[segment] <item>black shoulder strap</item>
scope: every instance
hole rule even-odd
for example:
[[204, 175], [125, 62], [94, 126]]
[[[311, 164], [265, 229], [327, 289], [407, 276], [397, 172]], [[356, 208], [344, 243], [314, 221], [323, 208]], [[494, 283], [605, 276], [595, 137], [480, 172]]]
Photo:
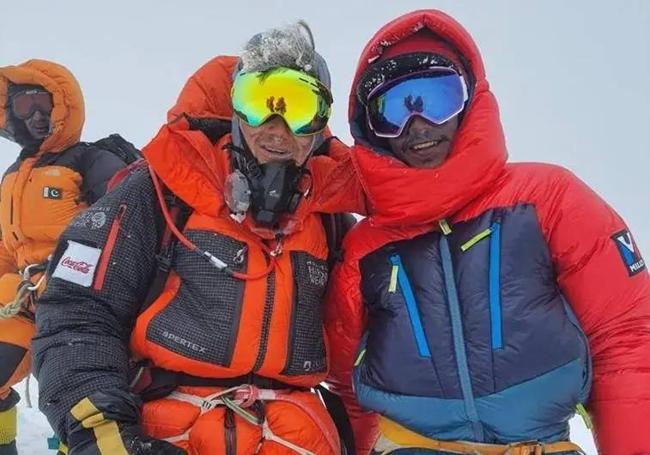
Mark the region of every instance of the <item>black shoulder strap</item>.
[[[173, 258], [175, 244], [177, 240], [165, 222], [163, 235], [156, 258], [157, 265], [155, 274], [153, 278], [141, 309], [141, 313], [151, 306], [160, 295], [168, 278]], [[201, 130], [212, 143], [216, 142], [231, 130], [231, 122], [226, 120], [207, 118], [195, 118], [185, 115], [189, 124], [190, 130]], [[192, 211], [190, 207], [166, 189], [165, 194], [168, 207], [177, 229], [182, 231]], [[118, 135], [112, 135], [106, 139], [120, 140], [130, 145], [137, 151], [133, 146]]]
[[[164, 223], [164, 229], [161, 241], [156, 256], [156, 268], [155, 273], [140, 311], [141, 313], [148, 309], [161, 294], [170, 272], [175, 247], [177, 240], [167, 223], [163, 221]], [[188, 220], [192, 210], [186, 203], [171, 193], [169, 190], [165, 189], [165, 196], [168, 208], [175, 225], [179, 232], [183, 230]]]
[[328, 257], [327, 261], [330, 272], [335, 264], [343, 260], [343, 256], [342, 245], [344, 236], [356, 222], [356, 220], [353, 215], [346, 213], [329, 214], [323, 213], [321, 216], [326, 235], [328, 248]]
[[[341, 214], [327, 214], [323, 213], [321, 216], [326, 235], [328, 248], [328, 259], [327, 257], [328, 268], [331, 272], [336, 263], [343, 260], [343, 254], [342, 247], [343, 239], [348, 230], [357, 222], [351, 214], [339, 213]], [[356, 454], [354, 438], [352, 427], [342, 399], [337, 395], [320, 385], [315, 388], [334, 422], [342, 444], [346, 454], [351, 455]]]
[[356, 450], [353, 430], [346, 410], [343, 401], [340, 396], [330, 391], [322, 385], [318, 385], [315, 389], [318, 394], [321, 398], [327, 410], [335, 424], [342, 446], [345, 450], [344, 454], [353, 455], [357, 453]]
[[204, 133], [206, 137], [210, 140], [212, 144], [216, 144], [222, 137], [230, 132], [232, 127], [232, 121], [215, 118], [204, 118], [192, 117], [186, 114], [183, 114], [187, 120], [190, 130], [198, 130]]

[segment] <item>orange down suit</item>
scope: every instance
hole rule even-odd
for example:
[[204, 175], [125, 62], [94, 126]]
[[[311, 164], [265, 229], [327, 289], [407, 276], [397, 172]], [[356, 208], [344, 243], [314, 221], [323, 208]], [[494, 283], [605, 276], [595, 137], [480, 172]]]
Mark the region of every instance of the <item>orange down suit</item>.
[[[2, 178], [0, 202], [0, 228], [2, 240], [0, 244], [0, 306], [13, 302], [25, 268], [33, 264], [44, 264], [55, 248], [57, 240], [70, 221], [103, 194], [109, 177], [124, 164], [112, 153], [79, 143], [84, 120], [84, 103], [80, 87], [72, 74], [65, 68], [55, 63], [39, 60], [32, 60], [20, 65], [0, 68], [0, 135], [14, 141], [20, 142], [14, 137], [18, 120], [11, 115], [8, 94], [9, 88], [14, 85], [39, 85], [52, 94], [51, 133], [37, 149], [24, 148], [17, 160], [7, 170]], [[35, 330], [33, 322], [28, 318], [18, 316], [0, 319], [0, 357], [3, 361], [0, 367], [0, 401], [10, 393], [10, 387], [25, 377], [30, 368], [29, 346]], [[40, 275], [31, 277], [35, 283]]]
[[[87, 287], [53, 277], [39, 303], [39, 311], [48, 318], [48, 326], [41, 329], [34, 350], [42, 401], [58, 398], [44, 411], [63, 440], [71, 430], [70, 409], [87, 397], [92, 401], [101, 392], [103, 403], [113, 399], [112, 409], [124, 409], [125, 391], [129, 391], [128, 362], [134, 357], [155, 367], [200, 379], [236, 378], [250, 374], [289, 385], [281, 400], [264, 400], [264, 414], [272, 434], [318, 455], [341, 453], [334, 425], [319, 399], [307, 390], [324, 380], [329, 368], [322, 319], [322, 303], [328, 276], [326, 260], [329, 249], [319, 213], [364, 212], [362, 193], [350, 162], [347, 148], [336, 140], [326, 141], [327, 152], [309, 159], [311, 193], [300, 202], [297, 211], [280, 222], [286, 234], [279, 245], [274, 233], [255, 226], [248, 216], [241, 224], [232, 219], [223, 197], [225, 180], [231, 170], [227, 146], [232, 139], [229, 134], [212, 143], [204, 131], [190, 127], [196, 119], [231, 121], [230, 86], [236, 58], [218, 56], [191, 77], [169, 115], [169, 122], [143, 151], [151, 170], [166, 188], [193, 209], [182, 234], [202, 250], [212, 252], [233, 271], [248, 275], [244, 280], [219, 271], [185, 246], [177, 242], [169, 276], [159, 297], [144, 311], [140, 310], [155, 264], [154, 256], [164, 231], [161, 210], [148, 169], [133, 170], [116, 189], [107, 194], [98, 208], [112, 214], [105, 230], [92, 233], [72, 227], [64, 234], [54, 261], [65, 255], [66, 242], [85, 242], [101, 249], [96, 273]], [[236, 415], [228, 417], [223, 405], [207, 410], [179, 398], [178, 393], [204, 397], [223, 389], [215, 386], [181, 386], [171, 396], [146, 402], [138, 419], [147, 435], [173, 442], [193, 455], [230, 454], [293, 454], [292, 450], [263, 436], [263, 429]], [[84, 363], [84, 373], [57, 371], [57, 362]], [[75, 347], [56, 342], [62, 330], [80, 341]], [[83, 317], [83, 327], [68, 324], [65, 312]]]

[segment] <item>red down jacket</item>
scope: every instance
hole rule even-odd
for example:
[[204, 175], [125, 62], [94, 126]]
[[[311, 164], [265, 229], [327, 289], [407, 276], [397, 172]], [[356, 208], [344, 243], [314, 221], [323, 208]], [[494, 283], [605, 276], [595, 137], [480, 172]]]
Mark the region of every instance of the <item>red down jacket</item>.
[[[502, 238], [501, 267], [503, 318], [513, 313], [512, 333], [507, 333], [509, 321], [503, 320], [504, 351], [524, 346], [531, 333], [541, 333], [552, 315], [541, 312], [535, 295], [527, 294], [535, 286], [548, 286], [569, 303], [587, 337], [593, 364], [593, 386], [588, 404], [600, 453], [624, 455], [650, 453], [650, 282], [650, 276], [629, 231], [621, 218], [596, 194], [570, 172], [557, 166], [533, 163], [509, 164], [496, 101], [487, 82], [482, 59], [470, 35], [454, 20], [439, 11], [415, 11], [388, 24], [375, 35], [363, 50], [350, 97], [350, 123], [355, 145], [351, 156], [370, 204], [370, 214], [346, 237], [344, 262], [335, 271], [326, 308], [326, 325], [331, 348], [331, 380], [344, 397], [355, 431], [359, 453], [367, 453], [378, 434], [374, 415], [361, 410], [357, 402], [378, 404], [377, 393], [396, 398], [377, 385], [390, 383], [406, 389], [417, 380], [401, 356], [391, 366], [398, 378], [363, 376], [360, 385], [366, 388], [372, 380], [375, 396], [356, 388], [356, 399], [352, 389], [352, 371], [362, 339], [370, 331], [366, 356], [384, 357], [374, 362], [380, 366], [398, 341], [388, 333], [372, 334], [377, 327], [392, 330], [381, 318], [394, 316], [395, 306], [382, 313], [374, 308], [393, 290], [379, 279], [384, 270], [375, 265], [383, 250], [397, 251], [409, 243], [425, 242], [423, 249], [413, 248], [409, 258], [425, 257], [407, 269], [415, 282], [420, 274], [430, 276], [442, 275], [436, 251], [427, 264], [427, 234], [439, 242], [438, 221], [448, 219], [453, 231], [448, 237], [453, 248], [473, 237], [476, 226], [498, 215], [503, 221]], [[368, 141], [362, 108], [356, 100], [356, 85], [364, 71], [386, 48], [425, 26], [452, 45], [465, 58], [474, 77], [474, 91], [453, 144], [450, 158], [437, 169], [411, 169]], [[468, 263], [454, 250], [456, 281], [463, 316], [470, 375], [482, 367], [475, 358], [480, 353], [481, 319], [474, 316], [483, 310], [477, 295], [488, 295], [478, 270], [485, 271], [487, 288], [487, 267]], [[427, 288], [426, 276], [413, 285], [416, 301], [444, 299], [444, 291]], [[445, 340], [440, 332], [427, 335], [434, 361]], [[539, 263], [527, 264], [527, 245], [539, 238]], [[388, 350], [383, 354], [371, 353], [375, 342]], [[473, 251], [487, 251], [490, 242], [479, 242]], [[479, 395], [480, 378], [473, 377], [474, 393]], [[519, 279], [527, 265], [536, 273]], [[398, 398], [385, 405], [386, 412], [397, 406]], [[546, 349], [539, 338], [533, 354]], [[520, 241], [521, 249], [508, 247]], [[446, 372], [437, 371], [443, 383]], [[541, 284], [540, 275], [551, 277]], [[484, 442], [500, 442], [496, 436]], [[378, 411], [382, 406], [363, 406]], [[390, 263], [384, 260], [385, 268], [390, 272]], [[491, 428], [492, 434], [499, 434], [499, 428]], [[424, 318], [427, 310], [419, 307]], [[545, 339], [551, 346], [555, 339]], [[489, 342], [489, 311], [487, 330]]]

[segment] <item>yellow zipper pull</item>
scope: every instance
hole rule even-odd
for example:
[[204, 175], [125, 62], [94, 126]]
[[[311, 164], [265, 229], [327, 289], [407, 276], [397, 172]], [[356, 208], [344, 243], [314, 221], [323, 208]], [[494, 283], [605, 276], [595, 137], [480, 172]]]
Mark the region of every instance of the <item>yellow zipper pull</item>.
[[591, 431], [593, 428], [593, 423], [591, 418], [588, 412], [582, 403], [578, 403], [580, 404], [577, 404], [576, 409], [577, 413], [581, 416], [584, 422], [586, 427]]
[[487, 237], [492, 233], [492, 228], [487, 228], [487, 229], [479, 233], [472, 238], [461, 246], [461, 251], [465, 252], [482, 240]]
[[446, 219], [443, 219], [439, 221], [439, 226], [442, 232], [445, 236], [446, 236], [453, 232], [452, 231], [451, 227], [447, 221]]
[[388, 291], [390, 293], [395, 293], [397, 290], [397, 285], [399, 266], [397, 265], [393, 265], [391, 270], [391, 274], [390, 279]]
[[361, 363], [365, 355], [366, 351], [366, 349], [363, 349], [359, 354], [356, 360], [355, 359], [354, 367], [358, 367]]

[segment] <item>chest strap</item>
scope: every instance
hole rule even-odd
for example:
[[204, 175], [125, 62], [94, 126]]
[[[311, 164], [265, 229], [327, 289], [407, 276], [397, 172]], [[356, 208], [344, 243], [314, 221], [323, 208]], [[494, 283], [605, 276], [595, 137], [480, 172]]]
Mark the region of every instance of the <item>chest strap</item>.
[[180, 386], [233, 388], [245, 385], [253, 385], [260, 388], [274, 390], [299, 390], [304, 391], [308, 389], [287, 384], [278, 380], [264, 377], [251, 373], [245, 375], [229, 378], [205, 378], [145, 365], [137, 367], [133, 374], [130, 387], [133, 392], [138, 394], [144, 402], [150, 401], [168, 396]]

